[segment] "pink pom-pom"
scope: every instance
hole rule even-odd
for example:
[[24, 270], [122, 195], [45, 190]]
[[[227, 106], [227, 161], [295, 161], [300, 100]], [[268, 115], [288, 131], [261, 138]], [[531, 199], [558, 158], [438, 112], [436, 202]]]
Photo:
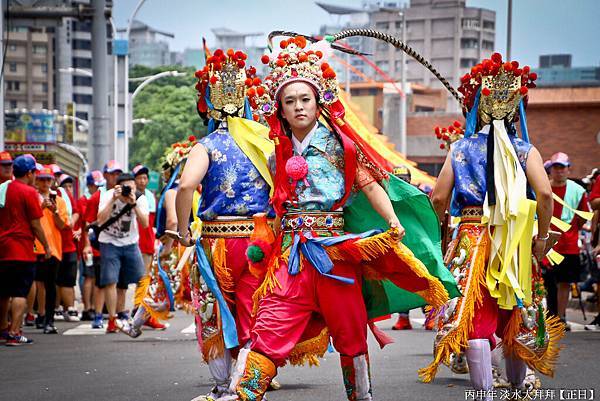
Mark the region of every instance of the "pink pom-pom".
[[301, 156], [294, 156], [287, 160], [285, 169], [287, 174], [292, 180], [296, 181], [303, 180], [307, 176], [308, 172], [308, 165], [305, 159]]

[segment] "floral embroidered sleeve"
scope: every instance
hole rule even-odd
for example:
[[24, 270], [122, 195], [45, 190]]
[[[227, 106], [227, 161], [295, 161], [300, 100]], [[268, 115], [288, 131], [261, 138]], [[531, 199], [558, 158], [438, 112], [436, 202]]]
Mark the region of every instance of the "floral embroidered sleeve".
[[357, 171], [353, 189], [355, 191], [359, 191], [366, 186], [375, 181], [380, 182], [388, 178], [387, 173], [368, 159], [358, 146], [356, 149], [357, 165]]

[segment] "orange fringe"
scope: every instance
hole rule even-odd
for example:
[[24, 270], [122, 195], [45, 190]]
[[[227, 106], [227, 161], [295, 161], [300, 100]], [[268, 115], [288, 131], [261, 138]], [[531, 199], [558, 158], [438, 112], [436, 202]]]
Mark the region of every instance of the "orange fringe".
[[454, 327], [442, 338], [435, 348], [434, 353], [434, 360], [426, 367], [418, 370], [419, 376], [424, 383], [430, 383], [435, 377], [440, 363], [449, 364], [451, 355], [461, 353], [468, 345], [468, 337], [473, 328], [472, 320], [474, 316], [475, 305], [481, 305], [483, 299], [482, 288], [485, 288], [485, 271], [488, 251], [489, 251], [487, 235], [482, 235], [479, 240], [480, 242], [471, 249], [471, 252], [478, 252], [470, 267], [468, 283], [470, 283], [466, 293], [463, 297], [459, 299], [456, 305], [455, 313], [462, 309], [462, 314], [459, 315], [460, 320], [453, 322]]
[[147, 275], [141, 278], [137, 285], [136, 291], [135, 291], [133, 303], [137, 306], [143, 306], [150, 317], [163, 321], [169, 319], [169, 307], [162, 311], [157, 311], [147, 304], [145, 300], [148, 294], [149, 287], [151, 282], [151, 277]]
[[520, 330], [522, 318], [519, 310], [515, 309], [504, 334], [503, 345], [505, 355], [511, 355], [524, 361], [530, 368], [550, 377], [554, 377], [554, 371], [556, 363], [563, 346], [559, 344], [560, 340], [565, 336], [565, 329], [559, 317], [555, 316], [550, 317], [546, 314], [545, 321], [546, 330], [549, 339], [546, 350], [542, 355], [538, 355], [534, 352], [516, 340]]
[[235, 284], [230, 269], [228, 269], [226, 259], [226, 253], [225, 238], [216, 238], [212, 247], [212, 259], [214, 272], [224, 297], [229, 302], [234, 304], [233, 295], [235, 291]]
[[300, 366], [306, 363], [310, 366], [320, 366], [318, 358], [322, 358], [328, 349], [329, 341], [329, 333], [326, 326], [317, 336], [301, 342], [294, 347], [287, 359], [292, 366]]
[[[426, 279], [429, 284], [429, 290], [416, 292], [429, 304], [435, 307], [439, 307], [445, 304], [449, 298], [448, 292], [440, 281], [435, 277], [430, 274], [422, 262], [416, 258], [410, 249], [398, 241], [394, 230], [389, 230], [374, 236], [356, 241], [353, 245], [360, 251], [360, 256], [363, 261], [372, 261], [392, 251], [417, 277]], [[342, 247], [335, 246], [327, 248], [327, 252], [332, 260], [348, 260], [347, 250]], [[377, 268], [372, 268], [366, 267], [366, 274], [370, 277], [381, 279], [385, 278], [385, 275], [377, 272]]]
[[224, 355], [225, 346], [224, 344], [224, 340], [221, 330], [219, 332], [209, 337], [202, 340], [202, 350], [203, 360], [207, 363]]

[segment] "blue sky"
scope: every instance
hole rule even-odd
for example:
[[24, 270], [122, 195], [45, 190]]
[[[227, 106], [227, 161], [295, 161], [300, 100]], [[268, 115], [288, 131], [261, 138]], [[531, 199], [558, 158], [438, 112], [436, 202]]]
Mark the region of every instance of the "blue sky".
[[[171, 50], [182, 50], [187, 47], [200, 47], [202, 35], [206, 37], [210, 45], [214, 40], [210, 28], [225, 27], [242, 32], [262, 32], [266, 35], [273, 29], [288, 29], [309, 34], [317, 32], [321, 25], [335, 23], [336, 19], [331, 17], [311, 0], [146, 0], [136, 18], [157, 29], [175, 34], [175, 39], [170, 40]], [[539, 54], [569, 53], [573, 55], [573, 66], [600, 66], [600, 0], [513, 0], [513, 33], [512, 58], [526, 64], [537, 67]], [[507, 0], [467, 0], [467, 6], [487, 8], [496, 11], [496, 50], [504, 53], [506, 48], [506, 34]], [[115, 0], [113, 13], [118, 27], [124, 27], [138, 0]], [[363, 0], [329, 0], [330, 3], [360, 6]], [[265, 39], [255, 38], [256, 44]]]

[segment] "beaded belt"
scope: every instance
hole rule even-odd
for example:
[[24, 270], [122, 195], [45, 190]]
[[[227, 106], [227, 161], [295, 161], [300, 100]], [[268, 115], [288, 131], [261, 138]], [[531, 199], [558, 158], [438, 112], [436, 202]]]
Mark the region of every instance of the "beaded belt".
[[483, 217], [483, 208], [481, 207], [466, 207], [462, 209], [461, 216], [461, 222], [480, 222], [482, 217]]
[[343, 232], [344, 224], [343, 212], [339, 211], [340, 212], [289, 212], [284, 215], [281, 221], [281, 227], [284, 232], [303, 231], [328, 232]]
[[[206, 221], [202, 221], [202, 238], [239, 238], [250, 237], [254, 229], [254, 223], [252, 218], [238, 217], [234, 218], [217, 218], [216, 220]], [[268, 221], [270, 225], [272, 225], [272, 221], [270, 218]]]

